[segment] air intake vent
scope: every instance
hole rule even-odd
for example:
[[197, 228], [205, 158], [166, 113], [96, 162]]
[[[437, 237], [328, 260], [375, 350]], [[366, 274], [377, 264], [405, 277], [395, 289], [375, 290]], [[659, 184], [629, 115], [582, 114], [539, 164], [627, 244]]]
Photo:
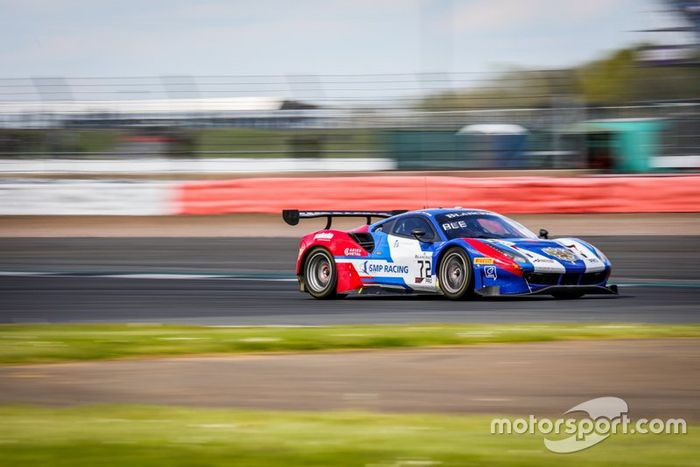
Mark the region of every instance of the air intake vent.
[[374, 241], [372, 235], [368, 233], [353, 233], [349, 235], [364, 249], [369, 253], [373, 252], [374, 246]]
[[601, 272], [584, 273], [581, 283], [583, 285], [596, 285], [607, 281], [608, 271], [599, 271]]
[[562, 275], [561, 285], [578, 285], [580, 277], [580, 274], [576, 273], [566, 273]]
[[560, 274], [554, 273], [526, 273], [526, 279], [530, 284], [549, 285], [557, 285], [560, 278]]

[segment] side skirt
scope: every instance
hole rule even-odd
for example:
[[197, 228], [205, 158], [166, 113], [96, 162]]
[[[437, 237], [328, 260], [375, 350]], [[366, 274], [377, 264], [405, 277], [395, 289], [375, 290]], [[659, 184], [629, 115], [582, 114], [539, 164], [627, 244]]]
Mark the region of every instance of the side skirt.
[[615, 295], [619, 294], [617, 285], [599, 286], [562, 286], [550, 286], [533, 292], [518, 294], [501, 294], [498, 286], [482, 288], [482, 289], [476, 291], [477, 294], [486, 297], [512, 297], [550, 294], [554, 292], [569, 292], [591, 294]]

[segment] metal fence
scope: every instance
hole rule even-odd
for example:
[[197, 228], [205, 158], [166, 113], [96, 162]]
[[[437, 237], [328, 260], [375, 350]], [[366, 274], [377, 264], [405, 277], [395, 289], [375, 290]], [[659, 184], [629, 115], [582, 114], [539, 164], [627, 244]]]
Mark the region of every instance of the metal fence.
[[[194, 157], [389, 157], [399, 160], [399, 168], [588, 168], [634, 170], [616, 160], [636, 157], [667, 158], [650, 166], [693, 167], [693, 156], [700, 156], [700, 99], [665, 102], [627, 102], [613, 105], [591, 104], [579, 95], [567, 70], [512, 72], [508, 74], [458, 73], [308, 76], [195, 76], [0, 79], [0, 157], [59, 157], [122, 158], [150, 156]], [[643, 130], [612, 125], [615, 121], [659, 123]], [[652, 132], [652, 137], [633, 142], [619, 133]]]

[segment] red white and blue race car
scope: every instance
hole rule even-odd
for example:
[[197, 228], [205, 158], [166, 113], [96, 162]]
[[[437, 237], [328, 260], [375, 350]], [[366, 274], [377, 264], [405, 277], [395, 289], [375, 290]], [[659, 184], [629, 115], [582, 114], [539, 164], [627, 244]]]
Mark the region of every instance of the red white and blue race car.
[[[612, 264], [601, 251], [592, 245], [576, 238], [548, 239], [547, 230], [541, 230], [539, 237], [514, 220], [492, 212], [474, 209], [453, 208], [409, 211], [309, 211], [283, 210], [283, 218], [290, 225], [297, 225], [300, 219], [326, 217], [328, 222], [324, 229], [307, 235], [301, 239], [296, 268], [301, 290], [319, 299], [341, 297], [349, 293], [364, 293], [374, 288], [412, 293], [437, 293], [453, 300], [475, 295], [488, 296], [511, 296], [535, 294], [549, 294], [557, 298], [578, 298], [585, 294], [617, 293], [617, 286], [607, 284]], [[367, 225], [348, 231], [330, 229], [334, 217], [365, 217]], [[372, 223], [372, 218], [381, 218], [378, 222]]]

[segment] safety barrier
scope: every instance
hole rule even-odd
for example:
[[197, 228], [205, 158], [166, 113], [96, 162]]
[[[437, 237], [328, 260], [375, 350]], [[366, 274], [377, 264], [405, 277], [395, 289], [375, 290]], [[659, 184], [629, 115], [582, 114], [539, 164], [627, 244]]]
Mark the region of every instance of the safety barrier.
[[173, 182], [149, 181], [59, 180], [19, 180], [15, 181], [0, 182], [0, 215], [67, 216], [113, 215], [136, 216], [170, 215], [177, 213], [177, 206], [172, 202], [178, 189], [177, 184]]
[[182, 183], [176, 186], [175, 205], [178, 214], [277, 213], [286, 208], [352, 210], [357, 209], [411, 209], [442, 206], [459, 206], [486, 209], [504, 213], [631, 213], [658, 212], [700, 212], [700, 175], [681, 176], [625, 176], [562, 178], [538, 177], [489, 178], [470, 178], [439, 176], [391, 176], [300, 178], [264, 178]]
[[546, 177], [476, 178], [433, 176], [384, 176], [279, 178], [250, 178], [222, 181], [179, 182], [175, 181], [109, 181], [57, 180], [0, 182], [0, 215], [147, 215], [263, 213], [278, 214], [285, 208], [329, 210], [375, 210], [462, 206], [515, 214], [538, 213], [609, 213], [700, 212], [700, 175], [682, 176], [632, 177]]

